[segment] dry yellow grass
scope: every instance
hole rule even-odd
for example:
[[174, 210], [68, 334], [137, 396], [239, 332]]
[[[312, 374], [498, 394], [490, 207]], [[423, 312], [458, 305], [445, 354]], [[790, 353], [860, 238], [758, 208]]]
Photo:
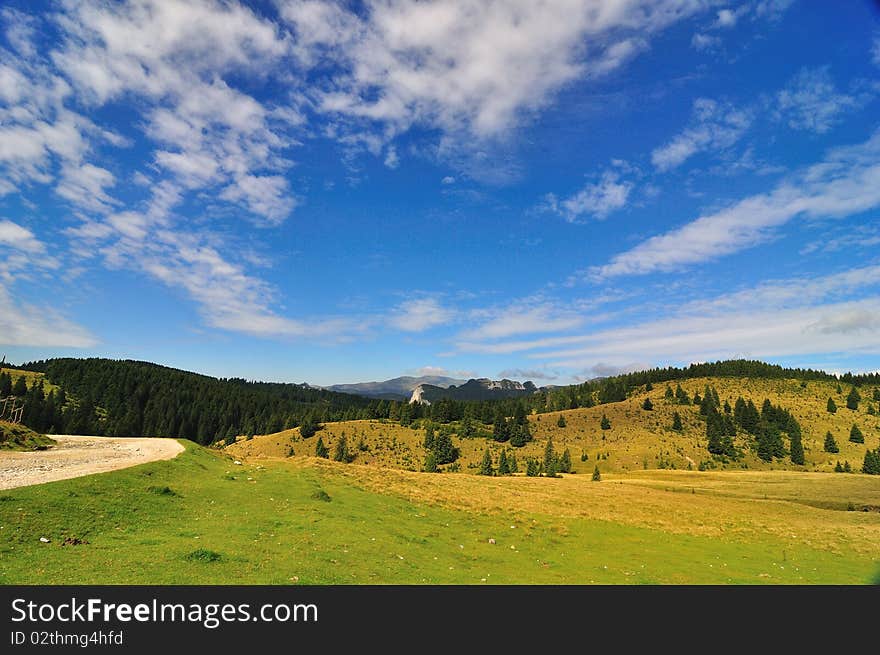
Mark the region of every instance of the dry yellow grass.
[[29, 388], [36, 381], [43, 380], [45, 393], [49, 394], [49, 391], [58, 389], [58, 387], [48, 382], [43, 373], [34, 372], [0, 367], [0, 373], [4, 372], [9, 373], [14, 384], [20, 376], [24, 376]]
[[[537, 515], [607, 521], [618, 524], [655, 529], [674, 534], [715, 537], [750, 544], [771, 535], [797, 549], [800, 545], [837, 553], [848, 551], [876, 558], [880, 539], [880, 484], [869, 475], [833, 475], [779, 471], [692, 472], [684, 471], [641, 471], [633, 474], [605, 476], [602, 482], [592, 482], [588, 476], [570, 475], [555, 480], [520, 476], [487, 478], [479, 476], [416, 473], [354, 464], [346, 465], [297, 457], [289, 460], [292, 467], [317, 467], [332, 475], [344, 475], [356, 486], [378, 493], [395, 495], [415, 503], [426, 503], [483, 514], [506, 515], [512, 524], [528, 528], [528, 516]], [[838, 509], [813, 506], [835, 500]]]

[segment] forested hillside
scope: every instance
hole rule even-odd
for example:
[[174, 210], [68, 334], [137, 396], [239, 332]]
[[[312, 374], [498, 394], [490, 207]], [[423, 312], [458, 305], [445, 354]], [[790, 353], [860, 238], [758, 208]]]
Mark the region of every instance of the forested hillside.
[[[625, 400], [637, 389], [656, 383], [701, 378], [795, 379], [839, 382], [835, 375], [807, 369], [787, 369], [761, 362], [741, 360], [692, 365], [685, 368], [654, 369], [535, 392], [515, 398], [472, 401], [443, 398], [430, 405], [365, 398], [297, 384], [251, 382], [238, 378], [220, 379], [144, 362], [125, 360], [60, 358], [28, 363], [0, 376], [0, 397], [14, 395], [25, 401], [23, 423], [40, 432], [129, 436], [162, 436], [183, 437], [205, 444], [242, 435], [271, 433], [303, 425], [310, 434], [319, 423], [364, 419], [388, 419], [406, 426], [421, 418], [440, 423], [461, 421], [495, 425], [509, 417], [589, 407]], [[880, 375], [845, 375], [838, 380], [848, 386], [880, 386]]]
[[293, 384], [251, 382], [241, 379], [219, 379], [144, 362], [101, 359], [54, 359], [26, 364], [22, 369], [45, 374], [46, 381], [60, 389], [47, 390], [47, 385], [34, 381], [28, 387], [11, 371], [6, 382], [0, 380], [0, 388], [9, 384], [13, 394], [23, 398], [25, 406], [24, 424], [42, 432], [131, 436], [169, 436], [186, 438], [205, 444], [235, 434], [250, 434], [275, 431], [309, 422], [364, 418], [368, 416], [369, 399]]

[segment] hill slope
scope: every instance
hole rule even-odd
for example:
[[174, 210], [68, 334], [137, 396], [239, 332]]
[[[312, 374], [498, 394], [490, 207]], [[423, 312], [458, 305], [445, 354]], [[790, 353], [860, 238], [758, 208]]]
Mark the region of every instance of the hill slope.
[[[452, 432], [454, 444], [461, 449], [460, 467], [463, 472], [475, 472], [486, 448], [492, 452], [495, 462], [503, 449], [516, 453], [521, 469], [527, 457], [542, 459], [547, 441], [552, 438], [556, 452], [570, 450], [574, 472], [589, 474], [597, 464], [603, 472], [621, 472], [660, 468], [697, 469], [702, 464], [707, 468], [764, 470], [775, 469], [832, 471], [837, 461], [848, 461], [855, 471], [861, 467], [867, 449], [877, 448], [880, 443], [880, 414], [869, 414], [869, 407], [877, 408], [869, 387], [862, 390], [865, 397], [857, 410], [846, 409], [847, 386], [837, 393], [837, 382], [778, 379], [721, 378], [684, 379], [679, 383], [692, 399], [695, 393], [702, 394], [707, 385], [716, 389], [722, 401], [733, 405], [740, 395], [760, 407], [765, 399], [790, 411], [802, 426], [805, 466], [797, 466], [786, 456], [766, 463], [755, 454], [750, 435], [740, 430], [734, 441], [744, 455], [737, 461], [713, 458], [707, 449], [706, 424], [695, 405], [684, 406], [665, 398], [665, 384], [656, 384], [651, 392], [643, 388], [622, 401], [571, 410], [532, 415], [528, 419], [535, 439], [520, 449], [484, 438], [459, 439], [460, 422], [438, 427]], [[418, 421], [408, 428], [391, 421], [351, 421], [327, 424], [317, 433], [332, 452], [339, 437], [345, 435], [350, 449], [356, 452], [355, 462], [420, 471], [427, 453], [423, 445], [425, 431]], [[297, 429], [240, 441], [229, 448], [237, 456], [286, 457], [292, 448], [296, 455], [314, 455], [317, 436], [303, 441]], [[823, 451], [825, 435], [831, 431], [841, 451], [837, 455]], [[855, 423], [866, 438], [863, 444], [850, 442], [849, 433]], [[828, 397], [833, 398], [840, 409], [832, 415], [827, 410]], [[674, 412], [681, 416], [682, 431], [672, 430]], [[602, 415], [610, 419], [611, 429], [601, 430]], [[644, 398], [651, 398], [653, 410], [643, 410]], [[367, 450], [357, 452], [356, 445], [362, 439]], [[483, 426], [484, 434], [490, 434], [491, 426]], [[565, 426], [559, 427], [561, 416]]]

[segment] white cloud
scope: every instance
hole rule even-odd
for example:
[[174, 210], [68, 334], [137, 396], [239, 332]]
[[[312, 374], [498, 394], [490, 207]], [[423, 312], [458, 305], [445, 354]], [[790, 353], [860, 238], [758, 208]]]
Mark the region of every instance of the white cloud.
[[399, 164], [399, 158], [395, 146], [391, 146], [387, 149], [386, 156], [384, 162], [385, 166], [391, 169], [396, 169]]
[[417, 122], [452, 133], [490, 137], [508, 131], [527, 113], [544, 106], [561, 87], [574, 79], [597, 77], [613, 71], [647, 47], [647, 39], [654, 33], [705, 8], [700, 0], [618, 0], [600, 3], [583, 0], [488, 2], [480, 0], [438, 0], [427, 4], [400, 0], [370, 1], [356, 13], [339, 4], [297, 0], [281, 3], [281, 15], [296, 30], [296, 55], [307, 65], [331, 59], [346, 72], [332, 77], [314, 100], [322, 111], [350, 118], [382, 122], [396, 133]]
[[443, 306], [437, 299], [427, 297], [408, 300], [400, 304], [393, 312], [389, 322], [392, 327], [406, 332], [421, 332], [450, 322], [455, 317], [455, 312]]
[[710, 35], [702, 33], [695, 33], [692, 38], [691, 45], [695, 50], [702, 51], [711, 51], [721, 46], [722, 41], [720, 37]]
[[105, 192], [105, 188], [115, 186], [115, 178], [111, 172], [106, 169], [85, 163], [78, 166], [69, 164], [62, 167], [61, 180], [56, 189], [59, 195], [75, 205], [96, 212], [105, 213], [120, 203]]
[[861, 107], [867, 101], [869, 96], [857, 96], [838, 93], [827, 67], [813, 69], [802, 69], [777, 96], [777, 117], [786, 122], [791, 129], [812, 131], [818, 133], [826, 132], [839, 122], [844, 113]]
[[450, 377], [451, 375], [449, 371], [445, 368], [441, 367], [427, 365], [414, 370], [411, 374], [416, 377]]
[[845, 352], [851, 355], [861, 353], [880, 353], [880, 300], [870, 299], [780, 310], [775, 308], [764, 310], [741, 309], [708, 315], [689, 315], [653, 321], [635, 326], [599, 332], [585, 338], [585, 345], [577, 348], [530, 355], [558, 366], [575, 367], [585, 366], [597, 361], [623, 363], [638, 358], [650, 361], [705, 361], [729, 358], [747, 353], [749, 357], [764, 358], [839, 352]]
[[468, 341], [473, 340], [478, 341], [496, 339], [522, 334], [556, 332], [577, 328], [584, 324], [586, 318], [582, 313], [574, 309], [564, 309], [548, 302], [541, 303], [536, 299], [525, 299], [515, 305], [497, 310], [484, 310], [472, 314], [472, 320], [482, 321], [477, 327], [463, 331], [458, 338]]
[[730, 103], [722, 103], [708, 98], [700, 98], [694, 101], [691, 124], [668, 143], [652, 151], [652, 163], [659, 171], [668, 171], [680, 165], [699, 152], [723, 150], [730, 147], [742, 137], [752, 124], [753, 117], [750, 111], [735, 108]]
[[717, 18], [714, 25], [719, 28], [730, 28], [735, 26], [739, 17], [739, 13], [729, 9], [722, 9], [717, 12]]
[[462, 351], [488, 354], [527, 353], [526, 357], [544, 362], [546, 366], [579, 369], [586, 367], [595, 375], [612, 374], [628, 366], [644, 370], [647, 362], [691, 362], [736, 357], [777, 357], [835, 352], [858, 353], [880, 353], [880, 301], [876, 293], [880, 286], [880, 266], [873, 265], [817, 277], [802, 277], [766, 281], [756, 286], [715, 297], [676, 304], [674, 312], [651, 320], [625, 323], [593, 332], [528, 340], [464, 344]]
[[574, 195], [563, 200], [558, 200], [555, 195], [549, 194], [546, 199], [548, 208], [561, 215], [570, 222], [576, 222], [586, 216], [598, 219], [603, 219], [611, 213], [624, 207], [633, 188], [633, 183], [620, 180], [620, 172], [613, 170], [606, 170], [597, 183], [589, 183]]
[[87, 330], [73, 323], [49, 307], [40, 307], [14, 300], [7, 289], [0, 284], [0, 344], [15, 346], [48, 347], [68, 347], [81, 348], [93, 346], [98, 342]]
[[544, 380], [551, 381], [558, 379], [560, 377], [558, 372], [541, 369], [524, 369], [517, 368], [513, 369], [506, 369], [499, 372], [497, 377], [509, 379], [516, 379], [522, 381]]
[[2, 245], [33, 254], [39, 254], [45, 252], [45, 245], [34, 236], [33, 232], [7, 219], [0, 219], [0, 245]]
[[873, 37], [873, 41], [871, 50], [872, 60], [875, 65], [880, 66], [880, 32], [876, 32]]
[[776, 229], [798, 216], [809, 218], [842, 218], [880, 206], [880, 129], [863, 144], [833, 149], [824, 160], [791, 177], [769, 192], [748, 197], [722, 210], [702, 216], [682, 227], [651, 238], [632, 249], [616, 256], [608, 264], [590, 269], [593, 276], [599, 278], [674, 270], [682, 267], [707, 261], [751, 247], [770, 238]]
[[451, 185], [455, 183], [456, 181], [454, 177], [450, 176], [445, 176], [440, 182], [444, 185]]
[[297, 203], [295, 198], [290, 194], [287, 180], [279, 175], [241, 175], [220, 193], [220, 198], [244, 204], [250, 211], [275, 224], [282, 222], [293, 210]]
[[81, 102], [103, 105], [126, 95], [138, 97], [143, 111], [145, 135], [159, 144], [154, 162], [191, 191], [221, 186], [220, 198], [237, 203], [272, 225], [285, 219], [297, 204], [284, 178], [276, 174], [290, 165], [279, 153], [295, 142], [283, 132], [292, 126], [293, 108], [266, 108], [253, 97], [230, 85], [227, 80], [243, 73], [256, 84], [289, 53], [290, 44], [276, 26], [240, 4], [201, 0], [192, 3], [179, 0], [141, 0], [127, 3], [67, 2], [56, 20], [66, 36], [61, 47], [50, 54], [56, 66], [68, 76]]

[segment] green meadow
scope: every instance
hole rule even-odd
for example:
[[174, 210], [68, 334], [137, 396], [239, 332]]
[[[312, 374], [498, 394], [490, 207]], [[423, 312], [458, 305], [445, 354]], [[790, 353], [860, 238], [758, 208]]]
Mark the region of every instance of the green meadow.
[[[175, 459], [114, 472], [0, 492], [0, 584], [425, 584], [504, 584], [815, 583], [858, 584], [873, 581], [880, 559], [880, 512], [819, 508], [783, 497], [761, 498], [768, 483], [756, 473], [732, 494], [717, 486], [718, 473], [697, 473], [656, 471], [592, 482], [584, 474], [555, 479], [517, 477], [488, 479], [464, 474], [428, 474], [335, 463], [303, 457], [236, 464], [230, 456], [186, 442], [186, 451]], [[828, 479], [844, 479], [856, 497], [880, 504], [880, 485], [868, 476], [824, 476]], [[761, 529], [770, 521], [783, 529]]]

